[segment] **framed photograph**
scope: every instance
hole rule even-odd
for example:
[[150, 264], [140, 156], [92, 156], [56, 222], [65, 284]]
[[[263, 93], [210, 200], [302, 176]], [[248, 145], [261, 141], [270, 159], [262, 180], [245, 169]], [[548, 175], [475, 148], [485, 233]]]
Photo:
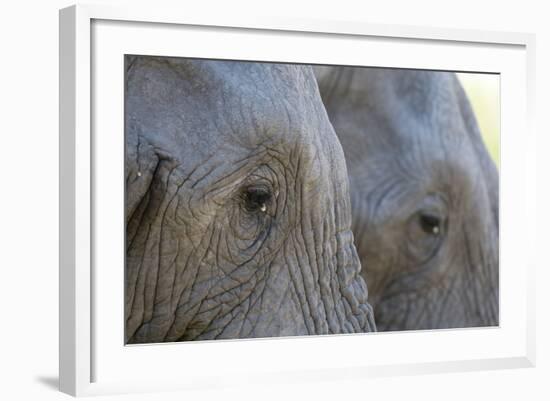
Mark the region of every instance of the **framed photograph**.
[[79, 5], [60, 10], [60, 390], [75, 396], [134, 392], [197, 389], [253, 383], [306, 381], [533, 366], [535, 361], [533, 268], [535, 167], [532, 122], [534, 77], [534, 36], [526, 34], [375, 25], [367, 23], [258, 18], [251, 20], [145, 9]]

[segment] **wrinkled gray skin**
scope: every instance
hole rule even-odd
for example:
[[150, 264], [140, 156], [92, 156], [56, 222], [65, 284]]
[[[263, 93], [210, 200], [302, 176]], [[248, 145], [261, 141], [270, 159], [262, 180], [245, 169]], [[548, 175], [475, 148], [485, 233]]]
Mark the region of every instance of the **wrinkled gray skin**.
[[347, 175], [343, 152], [325, 112], [311, 68], [291, 65], [189, 60], [172, 58], [128, 57], [126, 99], [126, 250], [126, 342], [133, 343], [337, 333], [367, 332], [375, 329], [365, 283], [359, 274], [360, 266], [353, 240]]
[[353, 230], [365, 277], [369, 286], [369, 300], [374, 309], [378, 331], [498, 325], [498, 209], [498, 173], [484, 146], [473, 114], [462, 87], [453, 73], [391, 69], [363, 68], [319, 67], [315, 71], [319, 82], [321, 94], [331, 121], [344, 149], [350, 178], [353, 218]]

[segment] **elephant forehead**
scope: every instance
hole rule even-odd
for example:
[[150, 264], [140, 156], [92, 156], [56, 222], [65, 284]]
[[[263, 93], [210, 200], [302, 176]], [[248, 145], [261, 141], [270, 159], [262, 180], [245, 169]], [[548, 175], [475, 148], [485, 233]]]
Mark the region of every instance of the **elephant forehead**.
[[377, 78], [376, 84], [372, 86], [374, 92], [383, 94], [385, 96], [377, 96], [377, 103], [371, 103], [370, 112], [365, 118], [364, 125], [368, 127], [371, 134], [366, 136], [367, 152], [372, 153], [374, 158], [380, 155], [415, 164], [415, 169], [432, 168], [436, 164], [461, 166], [468, 169], [475, 160], [471, 147], [468, 131], [461, 112], [453, 74], [444, 72], [414, 71], [402, 70], [404, 71], [377, 71], [371, 79]]
[[308, 67], [260, 63], [208, 61], [177, 59], [167, 59], [147, 58], [137, 62], [128, 78], [127, 97], [128, 117], [146, 130], [152, 141], [159, 146], [169, 149], [182, 145], [186, 147], [198, 145], [197, 149], [206, 149], [229, 140], [235, 141], [246, 147], [252, 147], [268, 140], [293, 142], [313, 139], [323, 128], [322, 107], [313, 76]]
[[304, 66], [279, 64], [198, 60], [147, 57], [136, 59], [128, 73], [126, 103], [128, 136], [140, 138], [135, 143], [149, 142], [158, 152], [177, 161], [183, 171], [197, 168], [211, 170], [212, 165], [223, 166], [235, 164], [236, 169], [244, 163], [252, 168], [266, 151], [280, 159], [299, 161], [303, 167], [308, 167], [309, 176], [319, 176], [323, 165], [341, 168], [343, 164], [343, 153], [326, 115], [311, 68]]

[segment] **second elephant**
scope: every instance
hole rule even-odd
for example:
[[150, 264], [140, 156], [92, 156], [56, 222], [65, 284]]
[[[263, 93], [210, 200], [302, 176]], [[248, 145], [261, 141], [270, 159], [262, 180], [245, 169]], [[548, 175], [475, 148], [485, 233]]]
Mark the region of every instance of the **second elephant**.
[[499, 223], [498, 172], [483, 143], [470, 104], [455, 74], [444, 72], [376, 68], [316, 67], [316, 73], [322, 97], [331, 121], [344, 149], [350, 177], [354, 235], [363, 268], [362, 273], [368, 280], [370, 301], [373, 306], [378, 330], [431, 329], [499, 325]]

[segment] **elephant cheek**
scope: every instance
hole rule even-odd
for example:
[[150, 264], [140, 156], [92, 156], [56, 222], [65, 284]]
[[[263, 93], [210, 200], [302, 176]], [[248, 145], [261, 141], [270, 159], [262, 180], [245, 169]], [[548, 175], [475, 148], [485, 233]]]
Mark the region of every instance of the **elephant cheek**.
[[[303, 224], [293, 231], [285, 242], [282, 259], [277, 259], [270, 267], [267, 288], [274, 291], [264, 291], [265, 295], [277, 298], [283, 294], [275, 304], [280, 305], [273, 312], [270, 325], [277, 321], [280, 335], [327, 334], [354, 333], [375, 331], [372, 309], [367, 301], [367, 290], [365, 282], [359, 274], [360, 263], [353, 241], [351, 230], [337, 231], [333, 214], [329, 212], [325, 216], [325, 221], [319, 219], [315, 215], [302, 218]], [[314, 221], [321, 223], [317, 225], [308, 223]]]

